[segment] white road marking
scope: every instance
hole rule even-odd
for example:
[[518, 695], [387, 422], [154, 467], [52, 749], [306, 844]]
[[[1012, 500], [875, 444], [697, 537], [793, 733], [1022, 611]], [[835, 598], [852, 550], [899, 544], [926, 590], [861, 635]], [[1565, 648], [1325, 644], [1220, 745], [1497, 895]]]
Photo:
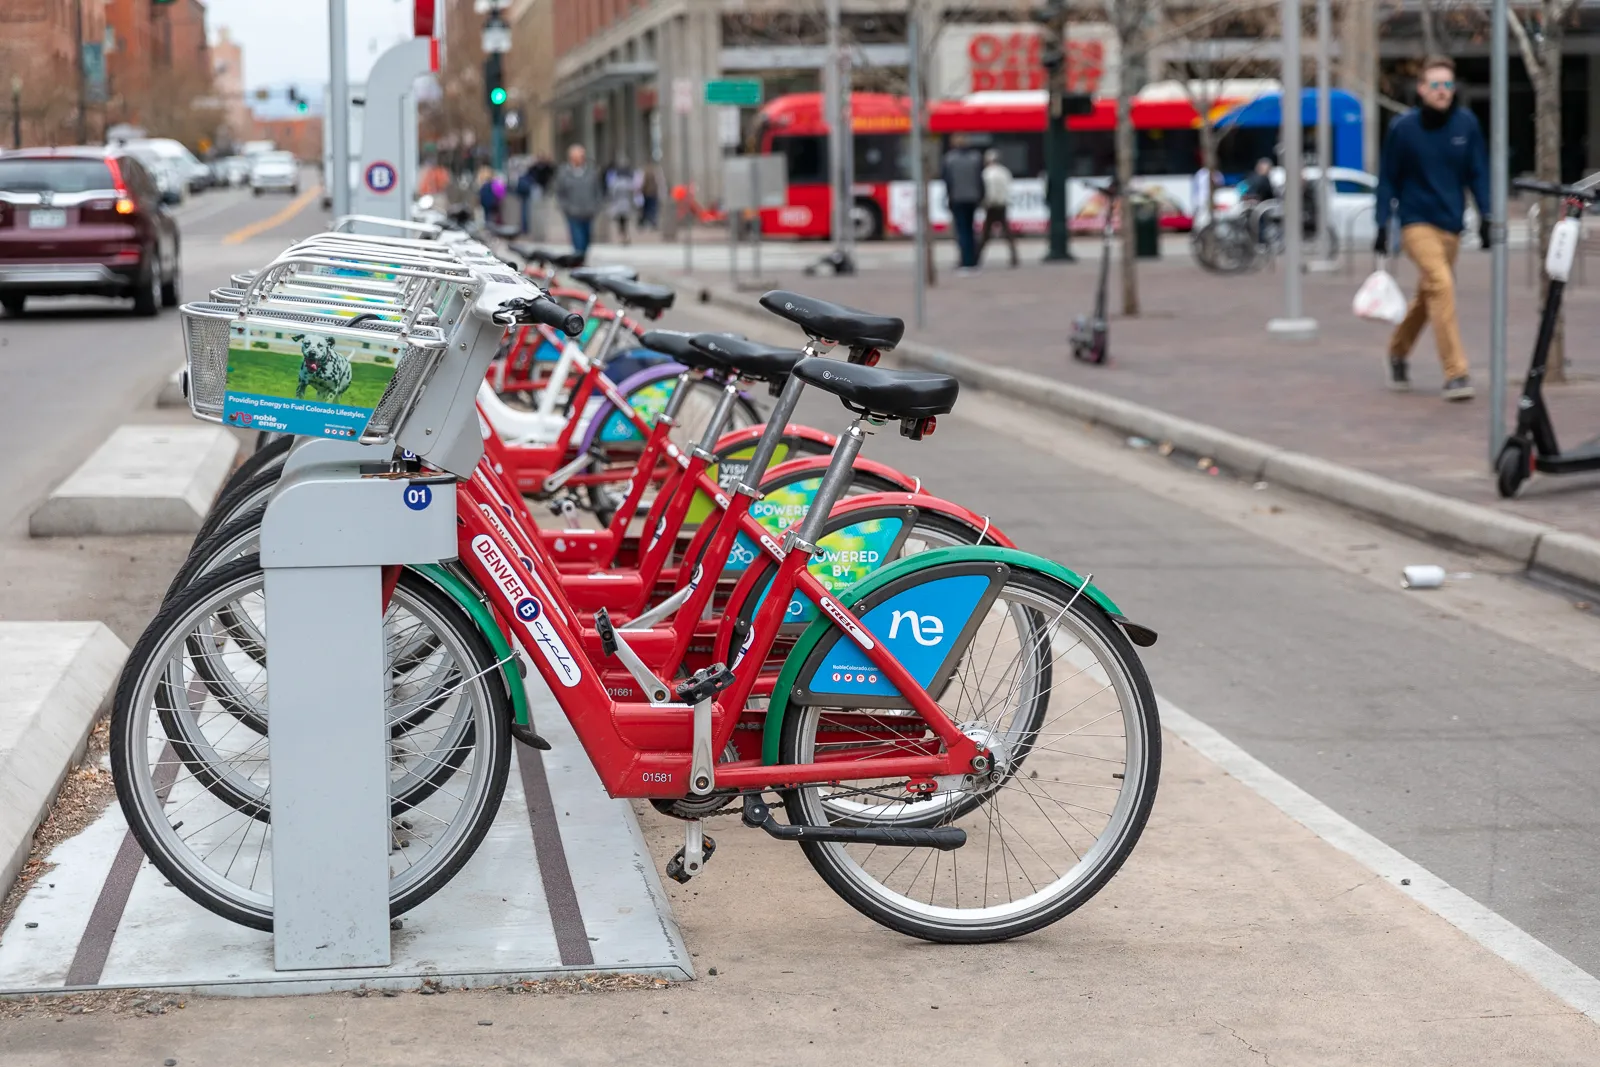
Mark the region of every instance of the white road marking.
[[1481, 946], [1528, 974], [1541, 986], [1590, 1019], [1600, 1023], [1600, 981], [1499, 914], [1465, 894], [1361, 828], [1273, 770], [1209, 726], [1164, 699], [1159, 700], [1163, 725], [1218, 766], [1335, 848], [1354, 858], [1402, 893], [1450, 923]]

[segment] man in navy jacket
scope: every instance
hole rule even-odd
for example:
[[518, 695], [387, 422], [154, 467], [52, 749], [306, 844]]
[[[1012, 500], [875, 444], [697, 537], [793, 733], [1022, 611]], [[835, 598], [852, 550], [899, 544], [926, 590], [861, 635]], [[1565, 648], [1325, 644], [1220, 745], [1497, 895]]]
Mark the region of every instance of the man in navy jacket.
[[1376, 208], [1377, 252], [1388, 252], [1389, 220], [1397, 211], [1403, 250], [1417, 265], [1420, 277], [1417, 294], [1392, 337], [1388, 348], [1390, 388], [1409, 390], [1407, 358], [1425, 323], [1432, 325], [1445, 379], [1443, 398], [1456, 402], [1474, 396], [1456, 314], [1453, 270], [1464, 225], [1465, 193], [1470, 187], [1481, 218], [1480, 235], [1488, 249], [1488, 168], [1482, 131], [1472, 113], [1455, 105], [1455, 65], [1447, 57], [1429, 56], [1419, 74], [1418, 95], [1422, 105], [1391, 122], [1382, 150]]

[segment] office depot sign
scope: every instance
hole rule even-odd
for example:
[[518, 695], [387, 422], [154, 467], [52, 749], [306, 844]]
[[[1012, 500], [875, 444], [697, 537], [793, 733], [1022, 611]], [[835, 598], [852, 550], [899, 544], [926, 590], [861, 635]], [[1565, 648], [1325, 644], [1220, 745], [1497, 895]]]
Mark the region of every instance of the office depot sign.
[[[941, 35], [936, 53], [936, 96], [959, 97], [973, 92], [1042, 90], [1045, 86], [1045, 73], [1040, 61], [1042, 37], [1038, 27], [1032, 24], [949, 25]], [[1095, 94], [1115, 92], [1117, 42], [1108, 24], [1085, 24], [1070, 26], [1067, 55], [1067, 76], [1070, 91]]]

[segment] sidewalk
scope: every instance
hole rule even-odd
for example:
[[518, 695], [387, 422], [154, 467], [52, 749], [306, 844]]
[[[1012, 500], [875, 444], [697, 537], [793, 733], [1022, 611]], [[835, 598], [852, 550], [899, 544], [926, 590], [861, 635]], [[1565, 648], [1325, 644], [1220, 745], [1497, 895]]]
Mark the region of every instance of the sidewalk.
[[[1111, 318], [1111, 364], [1097, 367], [1072, 362], [1066, 341], [1073, 316], [1092, 309], [1098, 247], [1078, 240], [1078, 265], [1005, 268], [1003, 250], [990, 249], [990, 266], [977, 276], [957, 277], [949, 269], [950, 249], [940, 244], [941, 283], [928, 291], [926, 327], [908, 329], [907, 338], [988, 364], [1065, 381], [1258, 440], [1566, 530], [1600, 537], [1600, 475], [1535, 476], [1512, 502], [1498, 499], [1488, 464], [1488, 254], [1465, 250], [1458, 266], [1460, 315], [1479, 396], [1470, 403], [1446, 404], [1438, 396], [1442, 376], [1430, 333], [1425, 333], [1412, 357], [1413, 393], [1393, 394], [1384, 387], [1387, 327], [1354, 319], [1348, 306], [1362, 274], [1307, 275], [1304, 288], [1306, 313], [1320, 320], [1321, 336], [1313, 343], [1280, 342], [1267, 336], [1264, 324], [1283, 310], [1283, 274], [1270, 271], [1228, 278], [1206, 274], [1186, 254], [1138, 264], [1143, 315], [1137, 319]], [[1546, 388], [1560, 440], [1569, 448], [1600, 432], [1600, 360], [1586, 343], [1600, 325], [1600, 280], [1569, 288], [1565, 307], [1571, 383]], [[795, 290], [876, 311], [912, 317], [911, 277], [904, 269], [865, 270], [854, 277], [807, 277], [783, 268], [767, 271], [770, 280]], [[1507, 422], [1510, 426], [1537, 326], [1538, 300], [1527, 283], [1523, 254], [1514, 252], [1511, 268]], [[692, 280], [726, 289], [726, 276], [696, 273]], [[1408, 262], [1399, 269], [1401, 284], [1412, 292], [1416, 275]], [[1110, 307], [1121, 309], [1114, 269]]]
[[[995, 946], [934, 946], [898, 936], [857, 915], [824, 888], [797, 848], [733, 826], [716, 828], [719, 855], [699, 880], [668, 891], [701, 980], [665, 988], [599, 993], [571, 991], [473, 991], [392, 997], [186, 998], [182, 1011], [149, 1012], [144, 999], [0, 1004], [0, 1064], [42, 1067], [103, 1063], [274, 1065], [289, 1063], [474, 1064], [548, 1063], [605, 1065], [687, 1048], [703, 1063], [791, 1062], [891, 1064], [959, 1059], [972, 1064], [1228, 1065], [1291, 1064], [1585, 1064], [1600, 1061], [1600, 1029], [1533, 981], [1313, 834], [1169, 733], [1161, 796], [1138, 849], [1121, 874], [1089, 905], [1043, 932]], [[681, 825], [639, 805], [640, 819], [658, 865], [681, 843]]]

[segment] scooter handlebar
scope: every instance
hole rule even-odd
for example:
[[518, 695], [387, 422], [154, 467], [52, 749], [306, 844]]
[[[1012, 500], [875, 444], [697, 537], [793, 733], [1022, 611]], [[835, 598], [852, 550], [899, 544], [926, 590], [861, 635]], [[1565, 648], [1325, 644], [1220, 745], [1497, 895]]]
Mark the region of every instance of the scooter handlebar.
[[1512, 183], [1513, 187], [1519, 190], [1539, 193], [1543, 195], [1566, 198], [1575, 198], [1590, 202], [1600, 199], [1600, 190], [1592, 188], [1582, 188], [1533, 178], [1515, 178]]

